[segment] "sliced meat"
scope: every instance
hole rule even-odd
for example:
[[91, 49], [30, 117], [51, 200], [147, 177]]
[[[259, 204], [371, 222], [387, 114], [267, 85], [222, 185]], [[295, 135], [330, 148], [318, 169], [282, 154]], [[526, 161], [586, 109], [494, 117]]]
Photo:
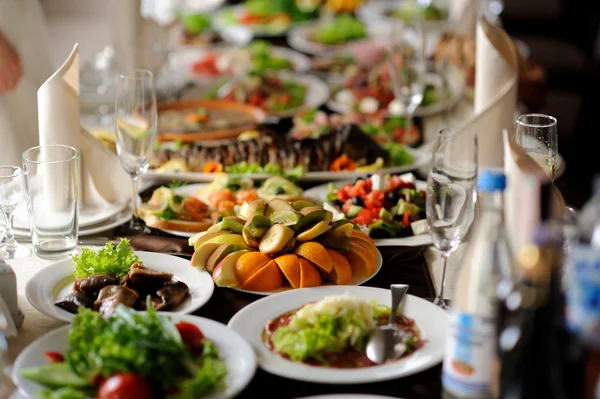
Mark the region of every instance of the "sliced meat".
[[160, 310], [165, 311], [173, 309], [180, 305], [185, 299], [189, 292], [188, 285], [182, 282], [178, 281], [171, 284], [166, 285], [157, 291], [157, 295], [159, 300], [154, 306], [156, 310]]
[[167, 284], [171, 283], [173, 278], [172, 274], [149, 269], [138, 263], [132, 265], [127, 275], [123, 276], [121, 280], [121, 284], [126, 287], [138, 292], [140, 297], [145, 297], [148, 295], [155, 295], [158, 290]]
[[122, 304], [128, 307], [133, 307], [138, 298], [138, 293], [133, 290], [123, 286], [117, 285], [113, 285], [102, 288], [100, 291], [97, 299], [94, 303], [94, 308], [104, 315], [111, 315], [119, 304]]
[[99, 291], [103, 288], [110, 285], [114, 285], [118, 284], [119, 280], [118, 278], [113, 278], [107, 275], [103, 274], [94, 274], [94, 275], [75, 281], [74, 286], [74, 290], [82, 293], [93, 300], [97, 297]]
[[82, 293], [77, 291], [72, 291], [72, 292], [56, 301], [54, 304], [59, 307], [71, 313], [77, 313], [79, 307], [83, 307], [90, 308], [93, 306], [93, 300], [88, 297]]

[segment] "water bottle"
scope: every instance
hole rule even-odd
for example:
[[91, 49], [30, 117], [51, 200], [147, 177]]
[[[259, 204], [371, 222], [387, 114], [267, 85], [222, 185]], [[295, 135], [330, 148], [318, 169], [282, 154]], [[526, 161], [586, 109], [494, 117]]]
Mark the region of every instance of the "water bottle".
[[594, 177], [593, 184], [593, 197], [585, 204], [580, 213], [578, 223], [580, 240], [585, 243], [589, 243], [594, 247], [600, 248], [600, 173]]

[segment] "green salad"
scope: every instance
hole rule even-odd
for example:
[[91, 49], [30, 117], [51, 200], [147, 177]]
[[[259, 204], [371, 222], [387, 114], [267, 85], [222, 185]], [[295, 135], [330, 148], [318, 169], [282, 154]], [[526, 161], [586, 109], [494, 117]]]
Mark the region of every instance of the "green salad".
[[138, 312], [120, 304], [113, 315], [107, 318], [89, 309], [81, 308], [68, 329], [68, 348], [65, 353], [45, 353], [54, 362], [41, 366], [21, 370], [22, 376], [47, 388], [42, 394], [41, 398], [64, 399], [88, 399], [100, 397], [148, 399], [159, 397], [174, 399], [193, 399], [201, 397], [223, 386], [227, 368], [214, 343], [204, 337], [202, 331], [194, 324], [183, 322], [175, 324], [167, 316], [157, 313], [150, 305], [147, 312]]
[[448, 18], [448, 10], [444, 8], [438, 7], [433, 4], [430, 4], [422, 9], [415, 1], [406, 1], [398, 8], [390, 12], [389, 15], [400, 19], [405, 22], [411, 22], [417, 19], [422, 12], [423, 20], [428, 21], [440, 21]]
[[348, 14], [340, 14], [333, 19], [330, 23], [323, 23], [315, 30], [312, 36], [312, 40], [319, 43], [329, 45], [342, 44], [351, 41], [366, 38], [367, 32], [365, 25], [354, 17]]
[[183, 27], [185, 33], [189, 35], [194, 35], [198, 34], [207, 29], [211, 27], [211, 18], [210, 14], [198, 13], [200, 14], [184, 14], [180, 16], [180, 20]]
[[288, 169], [283, 169], [278, 165], [269, 163], [262, 165], [257, 162], [250, 162], [242, 161], [242, 162], [226, 167], [225, 172], [233, 174], [246, 174], [263, 173], [284, 176], [293, 180], [302, 177], [306, 172], [305, 167], [301, 165]]
[[120, 277], [126, 274], [134, 263], [139, 262], [139, 258], [129, 246], [130, 242], [128, 239], [122, 239], [116, 247], [112, 242], [107, 242], [105, 246], [97, 252], [88, 248], [83, 248], [80, 255], [71, 255], [72, 259], [75, 265], [74, 275], [78, 280], [96, 274], [104, 274], [113, 277]]
[[293, 64], [289, 59], [273, 56], [272, 47], [268, 42], [260, 40], [255, 40], [246, 47], [250, 54], [252, 65], [251, 73], [256, 74], [261, 74], [268, 70], [276, 71], [283, 70], [293, 70]]

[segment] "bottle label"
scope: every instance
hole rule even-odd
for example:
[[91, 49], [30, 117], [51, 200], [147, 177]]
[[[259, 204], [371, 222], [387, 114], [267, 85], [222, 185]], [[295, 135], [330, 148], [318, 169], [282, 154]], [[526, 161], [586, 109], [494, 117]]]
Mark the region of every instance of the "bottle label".
[[444, 389], [452, 394], [462, 397], [480, 396], [489, 392], [492, 378], [492, 366], [495, 353], [495, 323], [493, 318], [484, 318], [456, 311], [451, 314], [449, 336], [447, 340], [442, 377]]
[[566, 318], [569, 329], [579, 336], [585, 342], [595, 347], [600, 347], [600, 249], [578, 244], [570, 253], [566, 265], [566, 278], [567, 282], [566, 299]]

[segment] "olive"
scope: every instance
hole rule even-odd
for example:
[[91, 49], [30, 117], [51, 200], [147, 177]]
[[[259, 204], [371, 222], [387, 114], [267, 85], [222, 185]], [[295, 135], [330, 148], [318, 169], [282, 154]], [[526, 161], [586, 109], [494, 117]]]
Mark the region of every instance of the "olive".
[[401, 214], [399, 215], [394, 215], [393, 219], [397, 221], [402, 221], [403, 219], [403, 215]]
[[362, 199], [358, 196], [354, 196], [353, 198], [352, 196], [352, 204], [355, 205], [364, 207], [365, 205]]
[[277, 187], [275, 191], [275, 195], [280, 195], [285, 194], [285, 190], [281, 187]]
[[236, 191], [241, 189], [241, 186], [238, 184], [232, 183], [234, 184], [229, 184], [227, 187], [232, 191]]
[[366, 177], [366, 179], [368, 179], [372, 177], [372, 174], [367, 174]]
[[400, 196], [397, 192], [391, 191], [386, 194], [386, 200], [390, 202], [391, 203], [396, 204], [400, 200]]
[[218, 223], [219, 223], [223, 220], [223, 216], [221, 215], [215, 220], [215, 224]]
[[332, 201], [333, 205], [337, 207], [341, 207], [343, 204], [343, 202], [336, 198], [336, 199]]

